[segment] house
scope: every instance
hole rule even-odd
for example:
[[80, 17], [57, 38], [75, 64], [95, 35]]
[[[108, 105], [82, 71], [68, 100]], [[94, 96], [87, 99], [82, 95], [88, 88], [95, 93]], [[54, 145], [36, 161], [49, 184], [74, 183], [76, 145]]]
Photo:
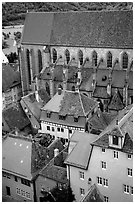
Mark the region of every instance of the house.
[[31, 138], [31, 136], [16, 135], [10, 133], [10, 134], [3, 138], [2, 145], [2, 192], [3, 200], [5, 199], [20, 202], [32, 202], [36, 201], [36, 195], [35, 180], [40, 170], [49, 163], [49, 161], [53, 158], [54, 154], [54, 149], [58, 148], [61, 152], [63, 148], [64, 148], [61, 142], [58, 140], [55, 141], [47, 147], [42, 146], [39, 142]]
[[39, 202], [43, 201], [44, 197], [47, 192], [49, 193], [54, 187], [58, 186], [59, 189], [61, 189], [68, 185], [67, 174], [66, 166], [64, 163], [65, 160], [67, 156], [67, 150], [65, 149], [60, 152], [59, 153], [59, 149], [55, 149], [54, 152], [54, 158], [40, 171], [38, 176], [36, 180], [36, 187], [37, 201]]
[[41, 130], [38, 131], [42, 133], [47, 133], [51, 135], [56, 138], [61, 138], [61, 139], [63, 143], [67, 143], [69, 139], [75, 130], [83, 131], [84, 132], [86, 127], [86, 123], [89, 117], [96, 112], [96, 111], [98, 107], [98, 103], [94, 100], [80, 93], [78, 90], [72, 91], [65, 90], [59, 89], [58, 91], [48, 103], [42, 108], [41, 109], [41, 115], [40, 119], [41, 123]]
[[26, 96], [24, 96], [22, 97], [20, 102], [23, 109], [25, 113], [30, 121], [33, 128], [33, 129], [37, 130], [40, 129], [40, 122], [41, 110], [40, 110], [50, 99], [50, 98], [45, 89], [40, 89], [40, 90], [30, 93]]
[[[77, 201], [79, 201], [82, 197], [86, 197], [87, 193], [91, 187], [95, 184], [106, 202], [133, 202], [133, 108], [134, 107], [130, 106], [120, 111], [117, 117], [102, 131], [100, 135], [96, 136], [92, 142], [93, 135], [91, 134], [81, 133], [77, 132], [72, 136], [69, 147], [69, 155], [65, 162], [67, 165], [71, 186], [75, 195]], [[80, 142], [76, 142], [79, 137], [81, 138]], [[81, 156], [79, 153], [81, 148]], [[88, 138], [86, 140], [85, 136]]]
[[10, 64], [4, 64], [3, 62], [2, 67], [2, 91], [3, 109], [9, 107], [10, 107], [16, 102], [20, 101], [20, 100], [22, 96], [21, 81], [20, 77], [20, 73], [18, 71], [14, 71], [12, 67], [11, 68]]
[[19, 102], [13, 105], [13, 106], [3, 110], [2, 113], [2, 132], [4, 133], [8, 133], [16, 129], [18, 129], [20, 131], [28, 132], [29, 129], [30, 131], [30, 122], [26, 115], [25, 114]]
[[80, 91], [90, 97], [93, 97], [102, 101], [103, 105], [103, 110], [108, 111], [108, 106], [114, 94], [116, 87], [120, 93], [124, 107], [133, 102], [133, 88], [132, 84], [133, 70], [133, 12], [124, 10], [122, 11], [81, 11], [73, 12], [75, 11], [65, 12], [35, 12], [27, 13], [22, 36], [20, 52], [21, 71], [23, 95], [27, 95], [32, 88], [33, 80], [36, 74], [38, 77], [38, 82], [40, 87], [45, 88], [52, 98], [55, 94], [60, 86], [64, 90], [74, 90], [77, 84]]

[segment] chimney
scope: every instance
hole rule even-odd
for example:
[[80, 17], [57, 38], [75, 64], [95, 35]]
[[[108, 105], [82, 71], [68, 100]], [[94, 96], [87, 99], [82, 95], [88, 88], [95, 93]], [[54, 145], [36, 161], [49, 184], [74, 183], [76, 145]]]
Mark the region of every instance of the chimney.
[[54, 151], [54, 157], [56, 157], [59, 153], [59, 149], [55, 148]]
[[58, 95], [61, 95], [62, 94], [62, 90], [59, 86], [58, 91]]

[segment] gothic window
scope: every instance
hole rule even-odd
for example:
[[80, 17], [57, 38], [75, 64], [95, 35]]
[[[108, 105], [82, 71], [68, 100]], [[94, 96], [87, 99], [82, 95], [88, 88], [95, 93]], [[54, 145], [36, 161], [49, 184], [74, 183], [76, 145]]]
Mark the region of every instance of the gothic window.
[[84, 64], [83, 63], [83, 53], [80, 49], [79, 51], [79, 55], [78, 53], [79, 57], [80, 65]]
[[123, 54], [123, 58], [122, 65], [123, 69], [127, 69], [128, 67], [128, 56], [126, 52]]
[[45, 85], [47, 93], [48, 93], [49, 96], [50, 94], [50, 88], [47, 82], [46, 81], [46, 85]]
[[69, 50], [66, 50], [65, 53], [67, 64], [69, 63], [70, 59], [70, 54]]
[[38, 60], [39, 72], [40, 73], [42, 69], [42, 54], [40, 50], [38, 50]]
[[107, 67], [112, 67], [112, 56], [111, 52], [108, 52], [107, 57]]
[[92, 64], [93, 66], [97, 66], [97, 52], [95, 51], [93, 51], [92, 60]]
[[53, 49], [52, 53], [53, 55], [53, 63], [55, 63], [57, 59], [57, 53], [56, 49]]
[[27, 48], [26, 53], [27, 63], [28, 75], [28, 79], [30, 85], [31, 83], [31, 78], [30, 65], [30, 52]]

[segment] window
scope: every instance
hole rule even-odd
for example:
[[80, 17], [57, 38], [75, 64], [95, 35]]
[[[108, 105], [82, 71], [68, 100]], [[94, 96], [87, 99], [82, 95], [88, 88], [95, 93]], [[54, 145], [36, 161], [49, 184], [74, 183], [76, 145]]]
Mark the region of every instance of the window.
[[53, 56], [53, 63], [55, 63], [57, 59], [57, 52], [54, 48], [52, 52]]
[[128, 154], [128, 159], [131, 159], [132, 158], [131, 154]]
[[7, 174], [7, 178], [10, 179], [11, 179], [11, 178], [10, 174]]
[[72, 134], [72, 130], [69, 129], [69, 134]]
[[129, 194], [130, 193], [130, 189], [128, 185], [123, 185], [124, 187], [124, 193], [128, 193]]
[[38, 50], [38, 60], [39, 72], [40, 73], [42, 69], [42, 54], [40, 50]]
[[133, 194], [133, 188], [134, 187], [130, 186], [130, 192], [132, 196]]
[[30, 198], [30, 193], [28, 192], [26, 192], [26, 197], [29, 198]]
[[52, 127], [52, 131], [54, 132], [54, 127]]
[[21, 178], [21, 183], [25, 185], [30, 186], [30, 181], [25, 179]]
[[92, 57], [92, 64], [93, 66], [97, 66], [97, 53], [98, 52], [94, 51]]
[[80, 179], [84, 180], [84, 172], [81, 172], [80, 170], [79, 175], [80, 173]]
[[18, 180], [17, 176], [14, 176], [16, 182], [18, 182]]
[[109, 198], [106, 196], [104, 196], [104, 202], [109, 202]]
[[113, 136], [113, 145], [118, 145], [118, 137], [117, 136]]
[[11, 187], [6, 186], [6, 192], [9, 197], [11, 195], [10, 188]]
[[26, 53], [27, 61], [27, 65], [28, 75], [29, 84], [31, 84], [31, 78], [30, 65], [30, 52], [27, 48]]
[[114, 151], [114, 158], [118, 158], [118, 152], [116, 151]]
[[59, 119], [61, 120], [65, 120], [65, 116], [61, 115], [59, 115]]
[[123, 66], [122, 64], [123, 69], [127, 69], [128, 67], [128, 56], [126, 52], [123, 54]]
[[78, 53], [80, 64], [81, 66], [83, 63], [83, 53], [80, 49], [79, 51], [79, 55]]
[[21, 194], [24, 198], [25, 196], [25, 191], [23, 190], [21, 190]]
[[128, 176], [131, 176], [132, 178], [132, 169], [128, 168], [127, 171], [128, 172]]
[[85, 194], [85, 190], [82, 188], [80, 188], [80, 195], [84, 196], [83, 195]]
[[101, 177], [97, 177], [97, 183], [101, 185], [102, 185], [102, 178]]
[[65, 129], [61, 128], [61, 132], [64, 132], [64, 130]]
[[72, 91], [75, 91], [75, 86], [72, 86]]
[[105, 148], [102, 148], [102, 152], [105, 152]]
[[51, 112], [47, 112], [47, 118], [50, 118], [51, 114]]
[[74, 122], [78, 122], [78, 117], [74, 117]]
[[103, 178], [103, 185], [107, 187], [108, 187], [108, 179]]
[[107, 67], [112, 67], [112, 56], [111, 52], [108, 52], [107, 59]]
[[47, 130], [50, 131], [50, 126], [47, 126]]
[[57, 128], [58, 132], [60, 132], [60, 128]]
[[70, 59], [70, 54], [69, 50], [66, 50], [65, 53], [67, 64], [69, 63]]
[[21, 190], [18, 188], [16, 188], [16, 193], [20, 195], [21, 194]]
[[102, 161], [101, 162], [102, 169], [106, 169], [106, 162]]

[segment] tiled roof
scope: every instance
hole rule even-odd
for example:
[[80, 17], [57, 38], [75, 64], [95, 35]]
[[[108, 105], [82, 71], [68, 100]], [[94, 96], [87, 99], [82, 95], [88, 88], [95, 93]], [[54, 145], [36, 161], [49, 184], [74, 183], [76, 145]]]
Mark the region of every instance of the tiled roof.
[[114, 110], [118, 111], [123, 109], [124, 108], [124, 104], [123, 104], [121, 95], [120, 94], [118, 90], [115, 94], [114, 92], [114, 94], [108, 106], [108, 107], [110, 110]]
[[4, 92], [15, 85], [21, 82], [20, 77], [20, 73], [16, 71], [14, 71], [12, 67], [11, 68], [10, 64], [2, 64], [2, 91]]
[[96, 185], [97, 184], [93, 184], [90, 188], [87, 193], [80, 201], [81, 202], [104, 202], [104, 198], [102, 194], [100, 192]]
[[108, 99], [109, 97], [109, 95], [107, 93], [107, 87], [104, 87], [96, 86], [95, 91], [94, 89], [93, 97], [98, 98]]
[[97, 105], [97, 103], [96, 101], [85, 96], [79, 92], [69, 91], [65, 90], [67, 91], [62, 91], [61, 95], [57, 95], [59, 94], [57, 92], [52, 99], [41, 109], [44, 110], [50, 110], [50, 111], [59, 113], [61, 115], [71, 115], [82, 116], [86, 116], [87, 113]]
[[[55, 165], [55, 162], [54, 162], [56, 158], [56, 157], [52, 159], [47, 166], [46, 166], [41, 170], [39, 174], [45, 177], [55, 181], [58, 182], [62, 183], [66, 183], [68, 182], [67, 177], [67, 173], [66, 166], [64, 167], [58, 166], [60, 165]], [[64, 154], [62, 150], [62, 154], [60, 152], [61, 156], [63, 156], [63, 155]], [[66, 155], [67, 157], [67, 153], [65, 153]], [[63, 161], [64, 163], [64, 160]]]
[[22, 44], [27, 44], [62, 45], [75, 46], [96, 47], [101, 47], [124, 48], [133, 48], [133, 15], [132, 11], [103, 11], [95, 12], [87, 11], [83, 12], [58, 12], [57, 13], [43, 12], [27, 13], [26, 17], [22, 39]]
[[[70, 165], [73, 166], [80, 168], [87, 169], [89, 160], [91, 153], [92, 148], [91, 143], [97, 139], [98, 137], [97, 135], [89, 134], [90, 133], [80, 132], [76, 131], [71, 138], [71, 143], [72, 141], [76, 143], [75, 147], [72, 150], [65, 161], [65, 163]], [[80, 151], [81, 149], [81, 153], [80, 155]], [[79, 154], [79, 158], [78, 156]]]
[[80, 90], [92, 91], [93, 89], [91, 86], [91, 85], [93, 81], [93, 68], [84, 68], [81, 70], [82, 76], [82, 82], [80, 88]]
[[19, 103], [15, 103], [17, 104], [14, 104], [14, 106], [9, 108], [2, 111], [2, 116], [8, 125], [11, 130], [16, 129], [14, 128], [18, 128], [20, 130], [24, 128], [30, 124], [30, 122], [24, 112], [20, 104]]

